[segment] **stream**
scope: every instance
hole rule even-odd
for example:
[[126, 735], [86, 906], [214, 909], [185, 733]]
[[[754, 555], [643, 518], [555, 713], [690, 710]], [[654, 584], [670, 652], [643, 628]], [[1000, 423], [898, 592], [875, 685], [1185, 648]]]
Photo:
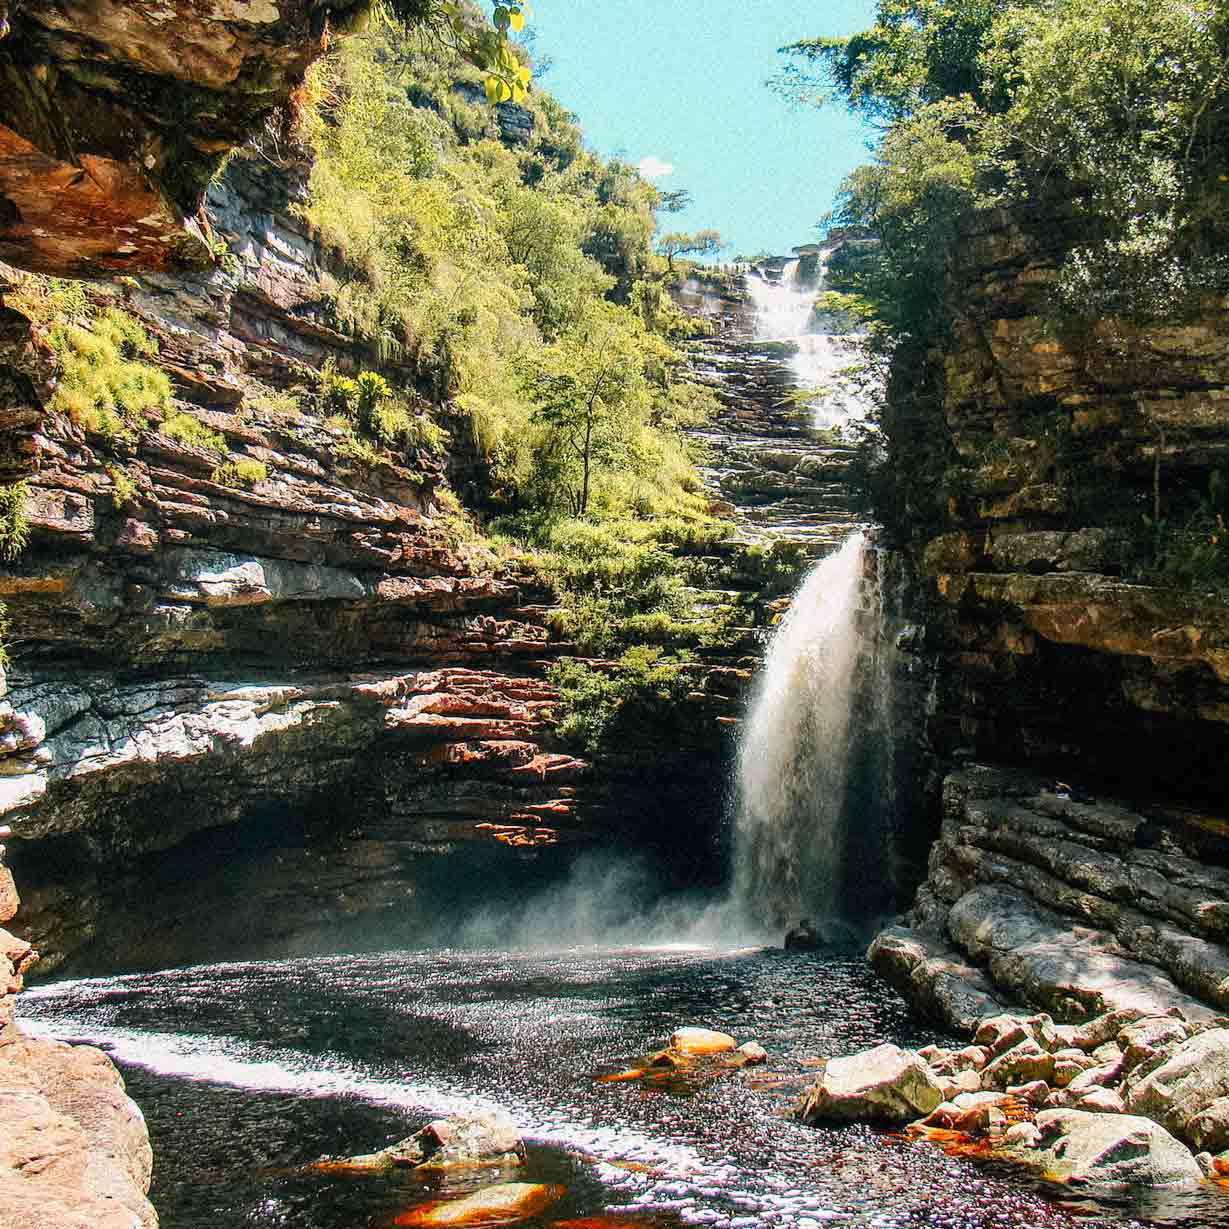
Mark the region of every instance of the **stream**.
[[[927, 1144], [863, 1126], [811, 1129], [784, 1117], [810, 1060], [890, 1041], [915, 1047], [935, 1038], [857, 956], [750, 949], [627, 948], [519, 955], [441, 950], [207, 966], [38, 986], [22, 997], [21, 1010], [28, 1029], [101, 1045], [115, 1058], [148, 1118], [157, 1163], [152, 1197], [165, 1229], [355, 1229], [384, 1226], [437, 1191], [424, 1179], [305, 1171], [313, 1159], [374, 1151], [462, 1104], [493, 1103], [509, 1110], [531, 1143], [529, 1166], [516, 1180], [557, 1183], [567, 1192], [543, 1215], [519, 1223], [534, 1227], [615, 1214], [646, 1225], [768, 1226], [944, 1226], [962, 1229], [1118, 1224], [1229, 1226], [1229, 1197], [1205, 1191], [1095, 1199], [1035, 1185]], [[600, 1082], [663, 1044], [675, 1027], [689, 1023], [718, 1027], [767, 1046], [770, 1064], [701, 1083]], [[469, 1180], [479, 1186], [502, 1178], [481, 1172]]]

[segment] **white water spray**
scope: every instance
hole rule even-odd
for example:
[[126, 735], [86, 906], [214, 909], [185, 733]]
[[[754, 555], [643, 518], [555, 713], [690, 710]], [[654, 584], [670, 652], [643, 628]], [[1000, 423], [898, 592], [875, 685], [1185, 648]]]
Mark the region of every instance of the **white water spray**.
[[891, 819], [883, 805], [891, 798], [891, 670], [884, 641], [881, 586], [868, 576], [866, 540], [859, 532], [811, 569], [774, 635], [744, 729], [739, 758], [740, 805], [735, 836], [735, 900], [750, 924], [780, 928], [806, 918], [835, 918], [858, 911], [856, 898], [865, 886], [867, 903], [884, 897], [884, 883], [858, 885], [868, 873], [864, 851], [871, 847], [888, 865]]

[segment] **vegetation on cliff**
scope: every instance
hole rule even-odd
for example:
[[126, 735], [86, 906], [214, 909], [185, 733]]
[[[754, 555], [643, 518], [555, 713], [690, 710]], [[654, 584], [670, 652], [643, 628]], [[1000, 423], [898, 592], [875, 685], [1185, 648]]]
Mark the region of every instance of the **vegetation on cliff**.
[[[1025, 0], [1012, 4], [990, 0], [880, 0], [875, 25], [846, 39], [814, 39], [792, 45], [780, 85], [798, 97], [842, 100], [883, 129], [873, 160], [848, 178], [833, 220], [869, 227], [878, 242], [873, 258], [836, 272], [840, 288], [874, 311], [871, 355], [887, 390], [882, 417], [883, 436], [868, 449], [864, 478], [879, 513], [897, 534], [924, 539], [940, 529], [965, 493], [969, 459], [955, 455], [945, 424], [943, 375], [931, 357], [948, 342], [968, 278], [971, 239], [997, 216], [1023, 228], [1058, 265], [1047, 327], [1067, 348], [1087, 352], [1113, 343], [1121, 330], [1189, 317], [1229, 287], [1229, 263], [1225, 256], [1229, 193], [1229, 18], [1214, 0]], [[1166, 489], [1160, 502], [1146, 486], [1101, 493], [1100, 523], [1117, 518], [1124, 534], [1125, 570], [1209, 583], [1229, 577], [1229, 560], [1217, 496], [1204, 475]], [[1088, 475], [1071, 474], [1086, 505], [1099, 495]]]
[[655, 210], [670, 206], [635, 169], [617, 160], [605, 162], [585, 149], [574, 118], [538, 89], [496, 108], [488, 106], [480, 74], [445, 44], [411, 38], [392, 24], [377, 23], [363, 35], [346, 39], [312, 70], [298, 107], [298, 132], [315, 154], [307, 216], [340, 259], [329, 291], [334, 323], [342, 330], [374, 338], [382, 355], [417, 372], [416, 388], [393, 390], [420, 411], [419, 423], [461, 412], [455, 449], [470, 440], [482, 457], [485, 480], [479, 512], [514, 549], [531, 550], [536, 567], [561, 594], [560, 630], [587, 650], [606, 652], [642, 638], [689, 645], [715, 624], [686, 617], [697, 565], [679, 541], [707, 533], [707, 503], [692, 465], [697, 447], [686, 434], [713, 409], [711, 394], [687, 378], [685, 357], [675, 343], [696, 329], [668, 300], [669, 263], [654, 252]]

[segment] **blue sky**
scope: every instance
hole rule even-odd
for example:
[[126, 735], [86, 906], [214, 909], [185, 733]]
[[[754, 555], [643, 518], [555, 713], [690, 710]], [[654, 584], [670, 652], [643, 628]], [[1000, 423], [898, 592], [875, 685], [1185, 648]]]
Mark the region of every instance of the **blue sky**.
[[691, 210], [664, 223], [672, 229], [718, 228], [730, 245], [722, 257], [768, 251], [779, 253], [816, 238], [815, 224], [830, 207], [841, 178], [866, 157], [867, 128], [839, 109], [794, 108], [764, 85], [782, 62], [775, 49], [802, 37], [847, 34], [872, 23], [873, 0], [628, 0], [532, 0], [531, 26], [536, 32], [536, 51], [553, 61], [541, 84], [580, 117], [589, 146], [605, 156], [619, 154], [635, 164], [650, 158], [674, 169], [653, 179], [662, 189], [687, 188], [695, 199]]

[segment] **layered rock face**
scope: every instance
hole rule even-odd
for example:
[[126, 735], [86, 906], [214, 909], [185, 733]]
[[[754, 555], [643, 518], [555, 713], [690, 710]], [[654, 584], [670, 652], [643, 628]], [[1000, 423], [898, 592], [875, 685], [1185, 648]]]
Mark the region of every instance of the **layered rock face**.
[[1229, 1009], [1229, 949], [1225, 944], [1229, 902], [1229, 871], [1207, 863], [1207, 855], [1221, 846], [1220, 824], [1197, 814], [1170, 813], [1147, 818], [1121, 803], [1080, 797], [1015, 772], [975, 767], [952, 774], [945, 783], [943, 832], [931, 852], [929, 873], [905, 925], [880, 933], [870, 950], [873, 964], [907, 997], [954, 1028], [969, 1028], [979, 1019], [1012, 1004], [1042, 1005], [1058, 1019], [1075, 1022], [1110, 1011], [1159, 1016], [1178, 1008], [1189, 1020], [1206, 1020]]
[[[297, 182], [293, 165], [260, 169], [241, 161], [213, 195], [214, 220], [226, 223], [239, 263], [195, 282], [149, 280], [127, 302], [161, 340], [161, 361], [183, 406], [226, 437], [232, 456], [260, 461], [268, 475], [251, 487], [229, 486], [215, 476], [217, 456], [148, 430], [118, 465], [66, 419], [36, 406], [31, 415], [30, 547], [0, 580], [12, 625], [15, 656], [4, 720], [3, 811], [18, 823], [15, 859], [28, 894], [25, 921], [51, 967], [93, 937], [98, 916], [139, 858], [173, 849], [195, 834], [242, 822], [294, 818], [290, 829], [352, 833], [338, 864], [351, 868], [316, 890], [333, 904], [313, 922], [386, 904], [406, 891], [407, 861], [464, 839], [528, 849], [556, 844], [575, 825], [574, 784], [585, 765], [547, 745], [555, 695], [542, 673], [560, 646], [547, 645], [545, 596], [528, 577], [510, 573], [439, 506], [440, 465], [423, 454], [404, 463], [348, 461], [337, 452], [342, 435], [297, 414], [245, 401], [252, 379], [283, 380], [330, 355], [353, 367], [365, 356], [314, 314], [320, 295], [319, 253], [289, 208]], [[13, 366], [37, 349], [29, 336], [11, 349]], [[318, 867], [298, 866], [299, 885]]]
[[912, 646], [920, 669], [934, 671], [926, 734], [940, 772], [960, 763], [1012, 765], [1011, 772], [969, 767], [947, 776], [940, 833], [907, 928], [889, 931], [876, 942], [871, 958], [911, 999], [953, 1024], [965, 1025], [1006, 1002], [1045, 1008], [1068, 1020], [1122, 1005], [1159, 1013], [1177, 1005], [1194, 1017], [1225, 1008], [1226, 933], [1219, 923], [1227, 895], [1224, 799], [1229, 770], [1224, 751], [1229, 704], [1229, 598], [1217, 587], [1216, 471], [1229, 447], [1229, 332], [1223, 303], [1205, 302], [1193, 319], [1145, 326], [1105, 319], [1087, 332], [1057, 327], [1049, 301], [1064, 252], [1064, 226], [993, 214], [968, 241], [961, 312], [937, 362], [945, 418], [934, 427], [933, 456], [904, 458], [920, 467], [943, 457], [946, 522], [914, 536], [906, 605], [925, 631]]
[[[293, 207], [305, 191], [306, 166], [268, 151], [235, 157], [208, 197], [211, 217], [233, 253], [223, 267], [196, 278], [155, 274], [126, 289], [123, 303], [156, 337], [179, 404], [225, 440], [232, 458], [261, 463], [267, 476], [248, 486], [227, 485], [214, 454], [150, 430], [117, 455], [46, 407], [53, 372], [28, 323], [16, 314], [4, 358], [27, 433], [12, 468], [28, 474], [29, 548], [0, 575], [15, 660], [0, 721], [0, 810], [17, 828], [12, 857], [26, 897], [22, 933], [37, 939], [46, 972], [91, 944], [93, 968], [163, 963], [235, 949], [281, 951], [290, 943], [335, 947], [339, 925], [445, 940], [456, 903], [488, 883], [511, 896], [527, 895], [539, 874], [561, 874], [582, 843], [605, 840], [661, 851], [692, 875], [720, 866], [714, 833], [724, 801], [724, 762], [750, 673], [737, 652], [695, 666], [670, 729], [640, 728], [593, 771], [554, 738], [558, 698], [545, 673], [567, 646], [548, 630], [551, 597], [532, 576], [498, 559], [447, 502], [444, 465], [462, 482], [469, 462], [461, 431], [446, 463], [422, 453], [398, 461], [346, 458], [343, 432], [292, 408], [275, 393], [333, 359], [342, 371], [379, 365], [364, 343], [337, 331], [326, 307], [327, 262]], [[412, 371], [385, 367], [392, 379], [412, 386]]]
[[[926, 543], [919, 562], [927, 581], [939, 681], [931, 738], [941, 755], [968, 748], [980, 760], [1029, 761], [1099, 782], [1104, 789], [1210, 801], [1224, 796], [1229, 774], [1223, 749], [1229, 710], [1229, 599], [1200, 586], [1198, 566], [1224, 552], [1213, 513], [1214, 474], [1229, 455], [1229, 318], [1222, 303], [1209, 301], [1193, 319], [1142, 326], [1104, 319], [1089, 333], [1066, 333], [1050, 324], [1047, 308], [1062, 251], [1062, 225], [1051, 224], [1048, 242], [998, 216], [969, 241], [963, 310], [943, 357], [946, 421], [956, 465], [950, 471], [949, 527]], [[1178, 572], [1190, 562], [1194, 579], [1180, 589], [1170, 585], [1154, 537]], [[1150, 569], [1162, 580], [1146, 584], [1128, 579]], [[1200, 522], [1189, 519], [1202, 498], [1207, 513]]]
[[204, 269], [214, 261], [208, 224], [199, 210], [206, 184], [228, 150], [245, 140], [277, 108], [284, 106], [308, 64], [325, 49], [328, 30], [360, 19], [369, 6], [364, 0], [215, 0], [207, 3], [100, 0], [13, 0], [3, 6], [7, 38], [0, 34], [0, 260], [70, 277], [155, 269]]

